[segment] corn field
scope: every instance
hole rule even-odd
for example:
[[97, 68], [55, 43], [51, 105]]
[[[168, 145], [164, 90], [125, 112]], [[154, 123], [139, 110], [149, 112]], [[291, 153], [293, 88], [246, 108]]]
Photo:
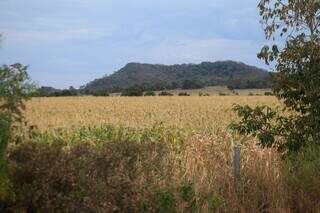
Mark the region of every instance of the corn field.
[[[233, 104], [246, 104], [251, 105], [264, 104], [275, 107], [281, 105], [274, 96], [243, 96], [175, 97], [79, 97], [57, 98], [34, 98], [27, 103], [26, 122], [29, 127], [29, 142], [11, 147], [9, 153], [10, 162], [17, 168], [12, 174], [13, 184], [16, 190], [16, 207], [22, 211], [30, 210], [60, 212], [269, 212], [293, 212], [308, 208], [308, 212], [315, 212], [319, 205], [314, 198], [297, 193], [301, 188], [293, 189], [289, 187], [282, 156], [272, 149], [263, 149], [258, 146], [255, 138], [236, 135], [228, 130], [228, 126], [236, 117], [232, 110]], [[241, 146], [241, 177], [236, 184], [233, 172], [233, 149], [235, 145]]]
[[35, 98], [28, 102], [26, 117], [30, 125], [34, 125], [43, 130], [48, 130], [54, 128], [74, 128], [84, 126], [94, 126], [104, 124], [111, 124], [117, 126], [140, 128], [150, 127], [160, 123], [167, 125], [186, 129], [192, 131], [196, 131], [218, 129], [224, 129], [235, 117], [231, 110], [233, 104], [247, 104], [251, 105], [264, 104], [274, 106], [279, 104], [276, 98], [268, 96], [227, 96], [223, 97], [215, 96], [210, 97], [136, 97], [78, 97], [56, 98]]

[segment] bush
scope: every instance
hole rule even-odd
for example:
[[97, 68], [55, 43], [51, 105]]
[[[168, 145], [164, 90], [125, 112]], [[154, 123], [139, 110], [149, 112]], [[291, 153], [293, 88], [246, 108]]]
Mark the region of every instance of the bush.
[[159, 96], [173, 96], [173, 94], [166, 91], [161, 91], [159, 94]]
[[[124, 141], [105, 141], [99, 144], [93, 145], [88, 142], [75, 143], [74, 145], [70, 145], [65, 141], [55, 141], [54, 143], [38, 142], [30, 142], [22, 144], [10, 153], [10, 178], [16, 198], [14, 202], [9, 207], [23, 212], [27, 211], [32, 212], [114, 212], [115, 210], [119, 212], [140, 212], [144, 203], [154, 206], [156, 205], [152, 200], [155, 195], [153, 190], [156, 179], [150, 179], [153, 173], [158, 172], [158, 168], [168, 167], [161, 164], [167, 153], [165, 143], [155, 143], [144, 141], [139, 142], [123, 140]], [[143, 177], [150, 178], [142, 184], [138, 183], [144, 179]], [[158, 156], [152, 156], [155, 152]]]
[[177, 95], [180, 96], [190, 96], [190, 94], [186, 92], [181, 92]]
[[265, 92], [264, 95], [267, 96], [272, 96], [275, 95], [271, 92]]
[[134, 86], [128, 87], [128, 88], [124, 90], [121, 94], [121, 96], [143, 96], [144, 88], [142, 86], [136, 85]]
[[222, 92], [219, 92], [219, 96], [227, 96], [230, 95]]
[[156, 96], [156, 93], [152, 91], [149, 91], [145, 93], [144, 96]]

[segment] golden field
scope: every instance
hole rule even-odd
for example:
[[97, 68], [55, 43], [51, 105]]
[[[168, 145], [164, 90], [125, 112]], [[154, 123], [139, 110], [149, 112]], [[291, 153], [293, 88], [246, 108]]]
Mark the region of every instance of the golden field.
[[26, 117], [29, 125], [35, 125], [41, 130], [46, 130], [54, 128], [76, 128], [82, 126], [94, 126], [104, 124], [111, 124], [117, 126], [140, 128], [149, 127], [161, 123], [165, 125], [194, 130], [206, 130], [214, 128], [224, 128], [236, 115], [231, 111], [233, 104], [247, 104], [253, 106], [259, 104], [264, 104], [274, 106], [279, 103], [275, 97], [265, 96], [220, 96], [200, 97], [196, 96], [186, 97], [180, 97], [174, 96], [172, 97], [82, 97], [34, 98], [27, 103]]
[[[27, 102], [26, 119], [29, 126], [34, 126], [29, 133], [28, 143], [22, 143], [11, 147], [9, 158], [17, 170], [13, 174], [17, 197], [16, 205], [22, 209], [34, 209], [53, 212], [224, 212], [301, 212], [305, 210], [313, 212], [319, 208], [317, 193], [309, 194], [303, 183], [316, 183], [319, 179], [310, 179], [308, 173], [319, 167], [305, 167], [313, 169], [306, 172], [295, 172], [300, 175], [307, 180], [299, 182], [301, 177], [293, 174], [288, 163], [281, 158], [281, 154], [271, 148], [261, 148], [256, 138], [231, 134], [227, 126], [238, 118], [232, 110], [234, 104], [255, 106], [261, 104], [275, 107], [281, 104], [274, 96], [238, 96], [140, 97], [70, 97], [34, 98]], [[233, 155], [235, 145], [241, 146], [241, 177], [235, 182]], [[34, 194], [42, 195], [29, 197]]]

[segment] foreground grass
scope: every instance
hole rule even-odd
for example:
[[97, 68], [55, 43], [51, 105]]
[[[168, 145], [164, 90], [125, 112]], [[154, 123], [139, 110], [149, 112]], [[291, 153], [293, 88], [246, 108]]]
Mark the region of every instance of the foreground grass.
[[172, 128], [156, 127], [150, 129], [138, 130], [108, 126], [103, 126], [94, 128], [83, 128], [73, 133], [64, 133], [61, 129], [57, 134], [39, 133], [33, 132], [31, 141], [11, 148], [9, 158], [9, 164], [12, 169], [10, 175], [16, 197], [14, 204], [8, 204], [8, 209], [17, 209], [21, 211], [84, 212], [195, 212], [235, 212], [240, 210], [247, 212], [255, 212], [265, 209], [279, 211], [286, 207], [286, 199], [283, 178], [280, 171], [280, 161], [277, 155], [271, 150], [261, 150], [257, 147], [248, 144], [243, 146], [242, 171], [241, 186], [238, 191], [234, 184], [232, 164], [232, 152], [233, 146], [231, 138], [226, 134], [222, 134], [218, 137], [210, 137], [195, 135], [187, 139]]
[[254, 140], [250, 139], [241, 145], [242, 151], [241, 178], [236, 184], [233, 173], [232, 152], [234, 147], [233, 138], [226, 132], [221, 132], [219, 136], [194, 135], [190, 138], [182, 134], [177, 134], [178, 130], [161, 126], [137, 130], [129, 128], [116, 128], [108, 125], [99, 127], [82, 128], [76, 131], [60, 130], [49, 133], [30, 132], [31, 141], [10, 147], [8, 161], [10, 170], [9, 175], [13, 192], [15, 196], [12, 201], [2, 205], [4, 211], [24, 212], [188, 212], [317, 212], [319, 205], [317, 201], [319, 193], [319, 156], [320, 150], [310, 149], [285, 162], [273, 149], [262, 149], [254, 145]]
[[[0, 210], [7, 212], [223, 212], [317, 212], [320, 207], [318, 201], [320, 196], [319, 169], [320, 165], [318, 148], [309, 148], [296, 155], [285, 159], [272, 149], [262, 149], [256, 146], [253, 138], [239, 138], [235, 135], [231, 135], [226, 128], [234, 117], [230, 110], [234, 102], [252, 104], [263, 103], [273, 105], [278, 104], [273, 97], [186, 97], [144, 98], [63, 98], [33, 99], [29, 106], [27, 116], [29, 123], [36, 125], [26, 130], [24, 142], [10, 146], [7, 157], [9, 172], [7, 180], [10, 180], [11, 198], [5, 202], [0, 203]], [[233, 174], [233, 162], [232, 155], [235, 144], [241, 145], [241, 178], [236, 183]]]

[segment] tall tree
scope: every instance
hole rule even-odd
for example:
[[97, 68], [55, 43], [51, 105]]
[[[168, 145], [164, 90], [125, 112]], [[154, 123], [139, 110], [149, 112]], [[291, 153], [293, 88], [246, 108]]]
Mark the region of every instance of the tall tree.
[[[235, 108], [242, 120], [238, 123], [232, 125], [232, 128], [244, 134], [251, 134], [258, 137], [262, 146], [275, 146], [281, 151], [296, 151], [308, 144], [320, 144], [320, 0], [261, 0], [258, 6], [262, 18], [261, 22], [264, 28], [266, 39], [275, 44], [268, 46], [264, 46], [258, 56], [268, 64], [275, 63], [274, 85], [273, 89], [274, 93], [284, 104], [283, 113], [278, 113], [266, 106], [259, 107], [252, 109], [247, 106], [236, 106]], [[278, 39], [278, 43], [274, 42]]]

